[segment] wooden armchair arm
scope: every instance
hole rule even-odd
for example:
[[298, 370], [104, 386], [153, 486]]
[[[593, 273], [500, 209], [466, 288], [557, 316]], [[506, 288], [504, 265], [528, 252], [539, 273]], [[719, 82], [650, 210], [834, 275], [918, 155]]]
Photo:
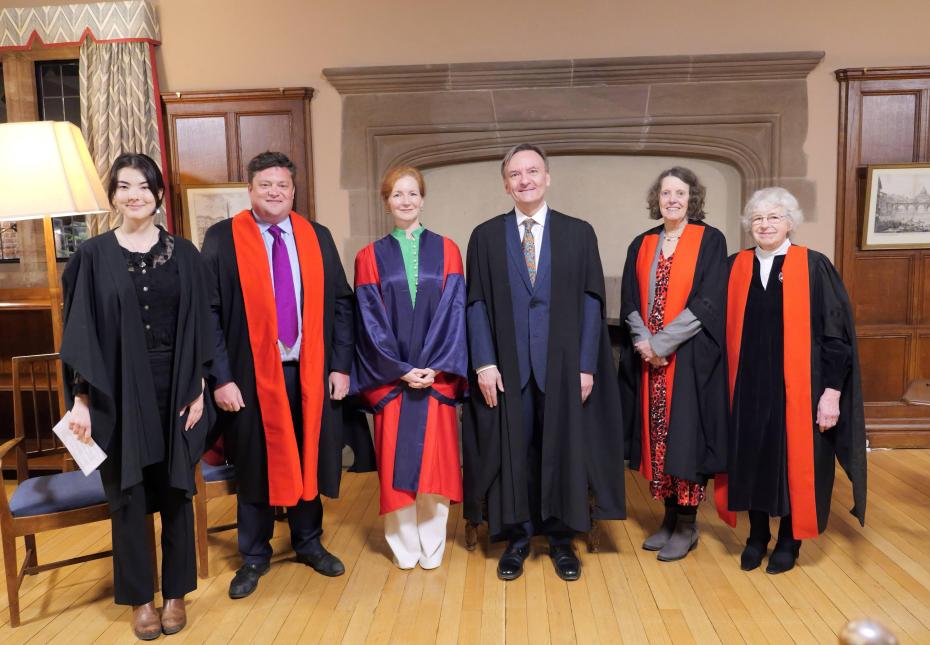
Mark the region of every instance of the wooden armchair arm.
[[7, 441], [0, 446], [0, 468], [2, 468], [2, 461], [11, 450], [24, 440], [21, 435], [20, 437], [16, 437]]
[[2, 461], [4, 457], [20, 443], [23, 441], [23, 437], [19, 436], [7, 441], [0, 446], [0, 524], [4, 531], [9, 531], [11, 527], [7, 526], [7, 521], [11, 516], [8, 499], [5, 486], [2, 483]]

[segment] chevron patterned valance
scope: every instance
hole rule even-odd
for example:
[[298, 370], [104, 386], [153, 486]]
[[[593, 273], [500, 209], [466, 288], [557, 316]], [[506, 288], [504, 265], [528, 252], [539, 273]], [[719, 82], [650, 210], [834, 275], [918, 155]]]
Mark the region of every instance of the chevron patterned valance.
[[160, 42], [159, 26], [155, 12], [148, 0], [124, 0], [116, 2], [104, 2], [28, 8], [10, 8], [0, 9], [0, 49], [25, 49], [30, 47], [36, 38], [45, 44], [79, 44], [88, 34], [95, 42], [129, 41], [144, 41], [156, 44]]

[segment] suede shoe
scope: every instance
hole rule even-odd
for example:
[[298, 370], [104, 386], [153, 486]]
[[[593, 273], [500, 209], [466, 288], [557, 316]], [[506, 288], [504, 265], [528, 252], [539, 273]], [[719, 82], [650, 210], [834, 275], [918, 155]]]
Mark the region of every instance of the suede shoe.
[[233, 599], [238, 599], [246, 597], [253, 593], [257, 587], [259, 578], [264, 575], [270, 570], [270, 563], [263, 563], [261, 564], [244, 564], [236, 573], [230, 584], [229, 591], [229, 597]]
[[509, 545], [501, 557], [497, 569], [497, 574], [499, 579], [508, 581], [519, 578], [523, 572], [523, 565], [525, 560], [529, 554], [529, 546], [516, 547]]
[[318, 552], [311, 554], [306, 554], [298, 553], [296, 557], [297, 561], [311, 567], [320, 574], [330, 577], [337, 577], [345, 574], [345, 568], [342, 562], [335, 556], [322, 547]]
[[560, 545], [556, 546], [550, 546], [550, 557], [554, 565], [555, 571], [559, 578], [566, 581], [574, 581], [580, 579], [581, 569], [581, 563], [570, 545]]
[[801, 544], [801, 540], [787, 539], [779, 539], [776, 543], [768, 562], [766, 573], [773, 574], [785, 573], [794, 567], [799, 556], [799, 551]]
[[159, 637], [162, 632], [162, 627], [160, 617], [154, 606], [154, 603], [151, 601], [147, 603], [139, 606], [133, 606], [132, 621], [132, 629], [135, 636], [140, 640], [153, 640]]
[[689, 552], [695, 548], [698, 542], [699, 534], [695, 521], [697, 514], [688, 514], [678, 513], [675, 529], [667, 543], [658, 553], [657, 560], [665, 562], [676, 561], [686, 557]]
[[657, 532], [649, 536], [642, 545], [643, 549], [649, 551], [659, 551], [667, 544], [673, 533], [677, 522], [677, 512], [675, 506], [667, 504], [665, 508], [665, 514], [662, 522]]
[[187, 620], [186, 615], [185, 602], [183, 597], [179, 598], [165, 599], [161, 615], [161, 624], [162, 630], [165, 635], [172, 635], [182, 630], [186, 625]]

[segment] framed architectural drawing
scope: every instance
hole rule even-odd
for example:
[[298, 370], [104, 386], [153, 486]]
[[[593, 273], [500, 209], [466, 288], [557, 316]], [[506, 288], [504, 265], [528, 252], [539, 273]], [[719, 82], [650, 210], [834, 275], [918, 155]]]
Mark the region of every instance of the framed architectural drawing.
[[246, 183], [221, 183], [217, 184], [182, 186], [182, 214], [187, 237], [200, 249], [207, 229], [216, 222], [232, 217], [241, 211], [251, 207]]
[[867, 193], [862, 224], [861, 249], [909, 249], [930, 248], [930, 164], [886, 164], [868, 166]]

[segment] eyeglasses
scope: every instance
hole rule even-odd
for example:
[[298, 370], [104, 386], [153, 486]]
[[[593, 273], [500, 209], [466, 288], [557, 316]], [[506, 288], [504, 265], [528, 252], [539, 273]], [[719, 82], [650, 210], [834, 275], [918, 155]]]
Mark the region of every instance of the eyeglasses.
[[778, 214], [769, 214], [771, 215], [753, 216], [750, 221], [752, 227], [759, 226], [767, 222], [772, 225], [776, 226], [786, 220], [786, 216]]

